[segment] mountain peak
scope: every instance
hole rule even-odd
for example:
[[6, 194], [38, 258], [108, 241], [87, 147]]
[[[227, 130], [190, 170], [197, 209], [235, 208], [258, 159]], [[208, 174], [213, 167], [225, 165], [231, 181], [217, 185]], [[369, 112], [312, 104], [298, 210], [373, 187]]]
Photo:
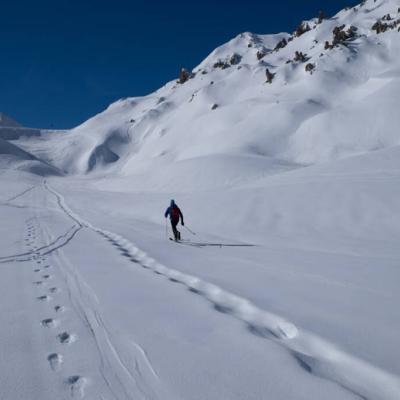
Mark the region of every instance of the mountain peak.
[[0, 127], [21, 127], [21, 125], [13, 119], [5, 114], [5, 113], [0, 112]]

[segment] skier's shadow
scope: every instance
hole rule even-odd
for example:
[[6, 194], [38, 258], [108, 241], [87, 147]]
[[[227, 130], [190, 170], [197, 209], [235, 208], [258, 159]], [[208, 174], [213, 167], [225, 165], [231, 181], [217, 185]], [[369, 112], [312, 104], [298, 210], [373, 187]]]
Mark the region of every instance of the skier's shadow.
[[250, 244], [240, 244], [222, 243], [202, 242], [197, 242], [186, 240], [181, 240], [180, 243], [194, 246], [203, 247], [221, 247], [219, 248], [226, 247], [256, 247], [256, 245]]

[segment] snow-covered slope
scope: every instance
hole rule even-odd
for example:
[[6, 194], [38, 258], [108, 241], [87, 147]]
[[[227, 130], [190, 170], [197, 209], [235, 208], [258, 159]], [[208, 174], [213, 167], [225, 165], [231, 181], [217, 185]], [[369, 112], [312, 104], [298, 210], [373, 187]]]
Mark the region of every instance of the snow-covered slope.
[[[200, 165], [208, 165], [210, 156], [223, 154], [233, 157], [262, 157], [266, 163], [265, 169], [283, 163], [294, 167], [329, 161], [400, 144], [396, 128], [400, 122], [398, 108], [400, 88], [400, 44], [398, 0], [369, 0], [358, 6], [342, 11], [332, 18], [306, 21], [296, 34], [258, 35], [245, 32], [214, 51], [188, 75], [189, 79], [183, 83], [171, 82], [147, 97], [123, 99], [111, 105], [108, 109], [62, 137], [48, 137], [49, 152], [58, 151], [54, 161], [62, 169], [76, 174], [106, 168], [127, 175], [146, 170], [153, 174], [158, 165], [161, 171], [175, 162], [197, 158]], [[379, 33], [372, 29], [378, 19], [389, 26], [385, 32]], [[275, 77], [267, 84], [266, 69]], [[333, 47], [335, 27], [337, 44]]]
[[26, 128], [21, 125], [16, 121], [4, 113], [0, 113], [0, 138], [7, 140], [16, 140], [22, 137], [27, 138], [33, 136], [39, 136], [41, 131], [42, 130], [31, 128]]
[[0, 138], [0, 169], [15, 169], [30, 172], [41, 176], [54, 175], [60, 175], [61, 171], [46, 162], [40, 160], [34, 156], [11, 143]]
[[[0, 294], [0, 349], [6, 366], [0, 368], [0, 399], [107, 399], [202, 400], [206, 399], [343, 400], [398, 400], [400, 391], [399, 315], [400, 291], [400, 148], [399, 137], [400, 65], [399, 0], [368, 0], [331, 18], [304, 22], [295, 34], [259, 35], [244, 33], [212, 52], [192, 73], [182, 72], [180, 78], [146, 97], [122, 99], [77, 128], [67, 132], [38, 130], [36, 135], [22, 127], [0, 127], [0, 235]], [[170, 242], [171, 231], [163, 212], [172, 197], [181, 205], [187, 228], [179, 226], [184, 242]], [[51, 164], [65, 175], [51, 176], [49, 171], [32, 174], [32, 162], [48, 169]]]
[[3, 113], [0, 113], [0, 169], [16, 169], [31, 172], [42, 176], [49, 175], [59, 175], [60, 171], [55, 167], [44, 161], [40, 160], [37, 156], [30, 153], [24, 150], [12, 141], [22, 138], [26, 140], [33, 137], [40, 136], [41, 131], [36, 129], [24, 128], [14, 120]]
[[8, 116], [4, 113], [0, 112], [0, 127], [20, 127], [20, 126], [15, 120]]

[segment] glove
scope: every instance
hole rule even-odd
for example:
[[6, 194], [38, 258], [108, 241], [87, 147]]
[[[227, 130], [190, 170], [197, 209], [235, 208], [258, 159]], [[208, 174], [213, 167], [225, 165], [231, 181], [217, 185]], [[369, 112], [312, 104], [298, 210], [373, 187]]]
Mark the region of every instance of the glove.
[[184, 221], [182, 219], [181, 225], [184, 226]]

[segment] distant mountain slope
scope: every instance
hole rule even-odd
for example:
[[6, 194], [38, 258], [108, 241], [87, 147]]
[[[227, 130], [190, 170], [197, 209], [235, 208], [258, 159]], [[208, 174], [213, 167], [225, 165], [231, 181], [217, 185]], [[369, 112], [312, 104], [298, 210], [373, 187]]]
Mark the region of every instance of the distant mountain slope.
[[[49, 157], [49, 149], [44, 150], [44, 158], [47, 160], [42, 160], [40, 147], [41, 137], [49, 133], [49, 131], [38, 129], [24, 127], [10, 117], [3, 113], [0, 113], [0, 169], [10, 169], [27, 171], [41, 176], [54, 175], [60, 175], [64, 173], [52, 165], [51, 157]], [[50, 131], [52, 135], [58, 131]], [[33, 152], [30, 150], [33, 144]]]
[[0, 169], [10, 169], [27, 171], [41, 176], [56, 175], [61, 175], [61, 171], [45, 162], [41, 160], [12, 143], [5, 140], [0, 137]]
[[0, 113], [0, 127], [20, 127], [20, 125], [14, 120], [12, 118], [1, 112]]
[[[400, 124], [400, 114], [397, 110], [400, 102], [400, 5], [398, 0], [367, 0], [356, 7], [343, 10], [331, 18], [320, 17], [301, 23], [293, 34], [261, 35], [243, 33], [214, 51], [197, 67], [191, 72], [183, 70], [178, 80], [170, 82], [157, 91], [145, 97], [123, 99], [113, 104], [106, 110], [63, 136], [51, 135], [41, 138], [40, 147], [42, 152], [60, 168], [71, 173], [81, 174], [93, 171], [128, 174], [147, 173], [157, 175], [183, 160], [197, 159], [198, 167], [207, 164], [210, 157], [260, 157], [264, 159], [262, 173], [277, 172], [276, 166], [284, 165], [284, 169], [329, 161], [393, 146], [399, 144], [397, 128]], [[29, 150], [32, 143], [22, 141], [20, 145]]]
[[38, 129], [24, 127], [16, 121], [10, 117], [5, 114], [0, 112], [0, 138], [7, 140], [16, 140], [22, 137], [40, 136], [42, 130]]

